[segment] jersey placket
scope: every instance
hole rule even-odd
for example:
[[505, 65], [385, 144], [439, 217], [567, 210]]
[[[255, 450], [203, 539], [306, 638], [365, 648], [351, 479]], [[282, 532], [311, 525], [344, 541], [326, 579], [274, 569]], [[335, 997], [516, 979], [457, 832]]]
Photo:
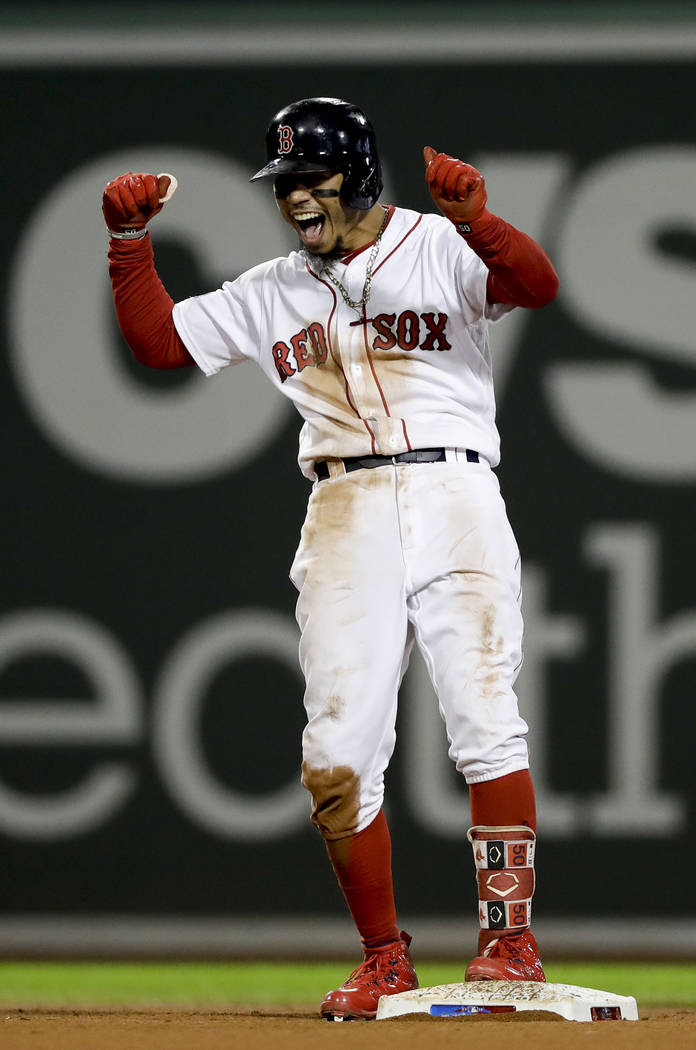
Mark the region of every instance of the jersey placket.
[[[337, 335], [336, 344], [356, 408], [374, 438], [376, 452], [389, 451], [381, 448], [382, 438], [389, 413], [389, 409], [371, 363], [369, 353], [371, 335], [369, 299], [365, 310], [360, 313], [346, 304], [339, 295], [337, 303], [336, 318]], [[357, 300], [361, 297], [365, 279], [366, 261], [361, 257], [350, 262], [338, 275], [350, 298]]]

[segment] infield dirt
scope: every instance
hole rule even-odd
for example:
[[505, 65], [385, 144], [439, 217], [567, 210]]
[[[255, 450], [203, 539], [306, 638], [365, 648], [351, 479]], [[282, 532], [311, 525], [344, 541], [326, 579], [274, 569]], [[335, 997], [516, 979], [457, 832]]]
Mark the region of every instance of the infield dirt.
[[374, 1022], [327, 1023], [308, 1010], [257, 1010], [238, 1008], [214, 1011], [155, 1009], [138, 1011], [18, 1009], [4, 1008], [0, 1016], [0, 1045], [3, 1050], [267, 1050], [354, 1050], [451, 1050], [476, 1045], [491, 1050], [572, 1050], [576, 1047], [590, 1050], [692, 1050], [696, 1045], [696, 1009], [641, 1009], [639, 1022], [611, 1021], [588, 1023], [568, 1022], [553, 1014], [530, 1013], [492, 1018], [434, 1019], [422, 1015]]

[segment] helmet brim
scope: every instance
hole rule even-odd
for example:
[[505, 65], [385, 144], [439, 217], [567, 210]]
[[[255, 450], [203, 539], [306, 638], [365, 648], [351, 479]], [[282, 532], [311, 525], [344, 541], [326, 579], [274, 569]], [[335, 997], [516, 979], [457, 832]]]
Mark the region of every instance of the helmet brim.
[[274, 176], [287, 173], [320, 172], [333, 170], [328, 165], [309, 161], [296, 157], [276, 157], [268, 163], [248, 180], [252, 182], [262, 178]]

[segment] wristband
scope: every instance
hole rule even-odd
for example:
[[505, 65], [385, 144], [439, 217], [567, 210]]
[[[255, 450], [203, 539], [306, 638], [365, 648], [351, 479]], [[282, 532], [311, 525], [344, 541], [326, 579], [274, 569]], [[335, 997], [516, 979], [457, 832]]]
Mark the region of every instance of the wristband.
[[488, 228], [491, 222], [497, 219], [487, 208], [483, 208], [480, 213], [468, 220], [458, 219], [454, 217], [446, 216], [461, 236], [466, 237], [480, 234], [483, 230]]
[[146, 227], [132, 228], [126, 228], [120, 231], [113, 231], [107, 227], [107, 231], [111, 238], [122, 240], [131, 240], [142, 239], [148, 232]]

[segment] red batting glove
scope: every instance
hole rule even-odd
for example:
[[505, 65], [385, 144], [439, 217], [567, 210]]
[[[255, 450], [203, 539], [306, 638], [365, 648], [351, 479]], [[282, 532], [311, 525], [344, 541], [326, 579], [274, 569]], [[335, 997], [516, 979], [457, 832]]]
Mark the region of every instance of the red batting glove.
[[163, 205], [161, 198], [165, 197], [170, 184], [169, 176], [164, 175], [160, 177], [150, 174], [128, 172], [109, 182], [105, 188], [102, 203], [102, 209], [108, 230], [117, 232], [125, 228], [132, 229], [142, 229], [150, 219], [162, 209]]
[[[437, 152], [430, 146], [424, 148], [425, 176], [430, 193], [441, 212], [456, 225], [469, 226], [488, 214], [486, 209], [487, 195], [484, 178], [479, 171], [472, 166], [448, 155]], [[464, 228], [461, 232], [474, 232]]]

